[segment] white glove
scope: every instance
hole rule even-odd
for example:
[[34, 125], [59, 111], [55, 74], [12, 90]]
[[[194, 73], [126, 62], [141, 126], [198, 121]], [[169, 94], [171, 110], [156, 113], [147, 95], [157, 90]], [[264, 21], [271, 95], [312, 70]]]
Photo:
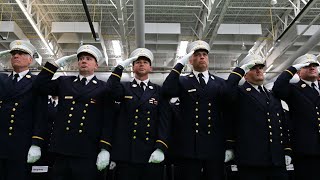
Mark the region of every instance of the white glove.
[[102, 148], [99, 154], [98, 154], [96, 163], [97, 167], [98, 170], [100, 171], [106, 168], [107, 165], [108, 167], [110, 159], [110, 154], [107, 150], [103, 149]]
[[304, 63], [302, 64], [296, 64], [292, 66], [297, 70], [297, 71], [304, 67], [306, 67], [310, 65], [310, 63]]
[[285, 163], [287, 167], [289, 164], [291, 164], [292, 158], [290, 156], [286, 155], [285, 156]]
[[192, 51], [190, 52], [177, 61], [179, 63], [183, 65], [185, 65], [189, 60], [192, 55], [193, 55], [194, 51]]
[[4, 50], [6, 51], [1, 51], [0, 53], [0, 57], [3, 56], [4, 56], [10, 53], [10, 50]]
[[109, 166], [109, 170], [113, 170], [116, 166], [116, 163], [113, 161], [111, 161]]
[[27, 159], [27, 163], [33, 163], [40, 159], [41, 155], [41, 148], [39, 146], [33, 145], [32, 145], [29, 150], [28, 153]]
[[164, 152], [163, 154], [162, 150], [158, 149], [156, 149], [151, 155], [148, 162], [151, 163], [160, 163], [164, 160], [165, 156], [164, 158]]
[[225, 154], [225, 158], [224, 162], [228, 162], [234, 158], [234, 151], [231, 149], [227, 150], [226, 150]]
[[245, 71], [245, 75], [248, 71], [250, 71], [251, 68], [255, 66], [255, 63], [253, 62], [249, 62], [251, 63], [244, 64], [239, 68], [243, 69]]
[[132, 57], [118, 63], [118, 65], [120, 65], [124, 68], [128, 66], [134, 61], [138, 59], [138, 56], [133, 56], [135, 57]]
[[67, 65], [69, 61], [75, 59], [77, 55], [78, 54], [74, 54], [69, 56], [64, 56], [60, 58], [53, 62], [58, 66], [56, 67], [63, 67]]

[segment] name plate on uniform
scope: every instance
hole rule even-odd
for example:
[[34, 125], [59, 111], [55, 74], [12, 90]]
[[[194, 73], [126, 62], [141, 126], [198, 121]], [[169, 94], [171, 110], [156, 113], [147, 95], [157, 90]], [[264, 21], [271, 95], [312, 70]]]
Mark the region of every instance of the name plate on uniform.
[[73, 99], [73, 96], [65, 96], [65, 99]]
[[132, 99], [134, 97], [132, 96], [124, 96], [125, 99]]
[[294, 169], [294, 168], [293, 164], [290, 164], [286, 166], [287, 171], [293, 171]]
[[237, 165], [231, 165], [231, 171], [233, 172], [238, 171]]
[[192, 89], [188, 90], [189, 94], [191, 92], [194, 92], [198, 89]]
[[48, 172], [48, 166], [32, 166], [31, 174], [32, 173], [44, 173]]

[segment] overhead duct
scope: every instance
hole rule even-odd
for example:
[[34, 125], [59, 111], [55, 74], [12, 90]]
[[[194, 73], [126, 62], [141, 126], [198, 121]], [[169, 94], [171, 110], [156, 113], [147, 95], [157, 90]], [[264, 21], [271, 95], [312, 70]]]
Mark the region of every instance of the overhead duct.
[[145, 0], [134, 0], [133, 3], [134, 18], [135, 28], [135, 34], [136, 44], [137, 48], [144, 48], [145, 46], [145, 9]]
[[[291, 56], [283, 63], [273, 70], [273, 71], [280, 72], [287, 68], [287, 67], [292, 65], [293, 61], [297, 59], [298, 57], [303, 55], [307, 53], [315, 47], [320, 41], [320, 29], [318, 29], [318, 31], [314, 33], [314, 35], [310, 37], [308, 41], [302, 46]], [[266, 78], [267, 81], [272, 79], [274, 77], [278, 75], [273, 73], [267, 75]]]

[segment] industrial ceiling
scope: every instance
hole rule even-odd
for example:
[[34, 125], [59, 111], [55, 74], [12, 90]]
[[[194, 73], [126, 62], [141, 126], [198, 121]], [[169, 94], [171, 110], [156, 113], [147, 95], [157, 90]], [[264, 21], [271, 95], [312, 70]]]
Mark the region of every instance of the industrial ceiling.
[[[81, 44], [92, 44], [96, 46], [103, 52], [105, 59], [100, 65], [99, 72], [109, 71], [117, 62], [127, 58], [134, 49], [140, 47], [146, 47], [154, 53], [155, 60], [153, 64], [155, 72], [166, 73], [185, 52], [180, 48], [185, 40], [189, 42], [199, 39], [205, 40], [211, 45], [210, 58], [210, 72], [215, 73], [227, 73], [249, 53], [261, 55], [266, 61], [268, 75], [270, 80], [291, 63], [294, 58], [306, 53], [319, 54], [320, 26], [319, 16], [320, 12], [320, 0], [186, 0], [0, 0], [0, 51], [7, 50], [11, 41], [18, 39], [28, 39], [35, 45], [42, 59], [41, 64], [68, 55], [74, 54]], [[3, 56], [0, 64], [5, 70], [10, 68], [9, 57]], [[75, 62], [63, 70], [67, 72], [76, 70], [76, 59]], [[38, 69], [41, 65], [34, 63], [33, 68]], [[119, 43], [119, 48], [113, 45]], [[87, 11], [88, 17], [85, 11], [87, 7]]]

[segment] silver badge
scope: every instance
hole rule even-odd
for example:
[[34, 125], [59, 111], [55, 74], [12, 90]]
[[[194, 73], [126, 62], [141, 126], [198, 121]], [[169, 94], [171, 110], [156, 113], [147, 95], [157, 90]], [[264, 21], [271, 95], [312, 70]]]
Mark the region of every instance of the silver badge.
[[302, 84], [301, 87], [304, 88], [306, 87], [306, 84]]
[[132, 84], [132, 88], [133, 86], [134, 88], [138, 86], [136, 84]]
[[149, 89], [153, 89], [153, 86], [149, 86]]
[[92, 82], [95, 84], [97, 84], [97, 81], [93, 80]]

